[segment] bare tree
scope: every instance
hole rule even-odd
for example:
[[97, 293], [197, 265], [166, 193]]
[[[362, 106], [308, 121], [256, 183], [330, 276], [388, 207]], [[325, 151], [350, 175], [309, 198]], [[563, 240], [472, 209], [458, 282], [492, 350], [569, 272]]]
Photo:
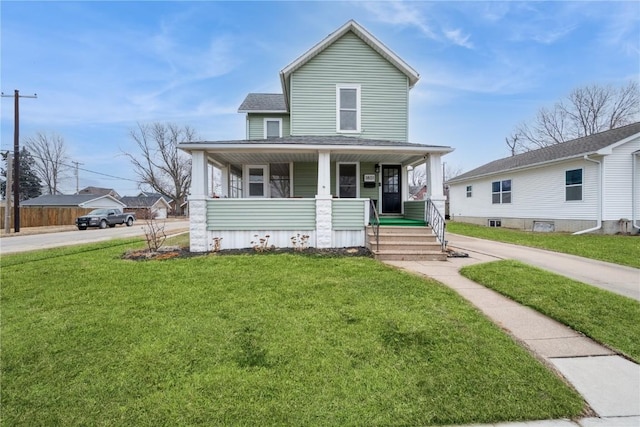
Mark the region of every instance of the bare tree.
[[408, 176], [409, 185], [415, 187], [419, 187], [425, 185], [427, 181], [426, 176], [426, 167], [424, 163], [413, 167]]
[[463, 168], [453, 165], [446, 163], [444, 169], [444, 180], [445, 182], [463, 173]]
[[505, 142], [509, 148], [510, 152], [511, 152], [511, 156], [515, 156], [520, 151], [520, 147], [521, 143], [519, 142], [520, 136], [520, 134], [516, 133], [512, 133], [509, 137], [505, 137]]
[[192, 141], [197, 138], [194, 130], [188, 126], [180, 127], [174, 124], [156, 123], [148, 125], [138, 123], [138, 128], [131, 131], [130, 135], [139, 149], [140, 153], [123, 152], [131, 161], [143, 185], [147, 185], [160, 194], [173, 200], [178, 213], [182, 212], [180, 206], [191, 185], [191, 158], [185, 153], [177, 149], [178, 143]]
[[638, 83], [631, 80], [627, 85], [621, 87], [592, 85], [574, 89], [566, 98], [559, 101], [551, 108], [541, 107], [532, 121], [520, 124], [506, 141], [513, 153], [517, 138], [521, 139], [520, 145], [525, 151], [540, 148], [597, 133], [629, 124], [640, 119], [640, 89]]
[[35, 173], [40, 179], [43, 184], [45, 194], [57, 194], [62, 181], [67, 178], [66, 173], [71, 169], [69, 165], [70, 161], [65, 143], [64, 138], [54, 133], [48, 134], [38, 132], [34, 137], [30, 137], [25, 140], [26, 145], [33, 158], [33, 169]]

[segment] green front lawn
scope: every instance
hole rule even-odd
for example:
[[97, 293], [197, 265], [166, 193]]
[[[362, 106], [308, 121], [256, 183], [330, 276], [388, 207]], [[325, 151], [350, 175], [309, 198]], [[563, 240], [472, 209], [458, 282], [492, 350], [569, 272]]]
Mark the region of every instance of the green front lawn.
[[441, 285], [391, 268], [368, 258], [330, 258], [300, 255], [204, 256], [191, 258], [138, 262], [119, 259], [130, 243], [110, 242], [101, 244], [2, 257], [1, 282], [1, 400], [3, 425], [356, 425], [376, 426], [481, 423], [515, 420], [573, 417], [580, 415], [584, 403], [577, 394], [451, 290]]
[[462, 275], [489, 288], [493, 289], [522, 304], [530, 307], [602, 343], [623, 353], [640, 363], [640, 302], [543, 270], [515, 261], [505, 260], [464, 267], [459, 271]]
[[631, 236], [586, 234], [582, 235], [574, 235], [566, 233], [539, 233], [503, 228], [496, 228], [449, 221], [447, 225], [447, 232], [491, 240], [550, 250], [633, 267], [640, 268], [640, 237], [636, 235]]

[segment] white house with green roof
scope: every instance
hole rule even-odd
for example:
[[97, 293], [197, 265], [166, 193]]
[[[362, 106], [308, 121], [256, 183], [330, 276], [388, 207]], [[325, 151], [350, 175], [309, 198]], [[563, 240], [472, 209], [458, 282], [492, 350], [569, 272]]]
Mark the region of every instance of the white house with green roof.
[[620, 232], [637, 234], [640, 229], [640, 122], [491, 162], [449, 180], [450, 216], [456, 221], [499, 227], [581, 233], [589, 232], [611, 234]]
[[[189, 199], [191, 230], [191, 251], [212, 251], [214, 239], [222, 239], [222, 248], [247, 248], [258, 237], [269, 235], [270, 243], [278, 247], [292, 247], [292, 236], [308, 236], [308, 246], [320, 248], [366, 246], [366, 227], [373, 217], [408, 217], [421, 220], [427, 218], [429, 207], [444, 213], [444, 199], [441, 172], [441, 157], [452, 151], [450, 147], [411, 142], [408, 134], [409, 92], [419, 79], [419, 73], [352, 19], [284, 68], [280, 73], [282, 94], [250, 93], [237, 110], [246, 115], [246, 139], [227, 141], [197, 141], [179, 144], [192, 155], [192, 184]], [[409, 201], [408, 171], [415, 167], [426, 167], [428, 200]], [[210, 164], [222, 170], [221, 194], [212, 195]]]

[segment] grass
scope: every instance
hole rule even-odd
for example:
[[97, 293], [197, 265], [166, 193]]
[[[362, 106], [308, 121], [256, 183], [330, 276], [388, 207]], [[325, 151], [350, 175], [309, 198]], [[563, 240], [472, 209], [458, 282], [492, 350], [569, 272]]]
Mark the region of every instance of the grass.
[[141, 243], [124, 241], [6, 256], [1, 258], [2, 425], [428, 425], [574, 417], [583, 411], [583, 399], [447, 287], [385, 266], [369, 258], [328, 258], [291, 254], [243, 256], [207, 256], [159, 261], [134, 262], [119, 258], [126, 248]]
[[613, 263], [632, 267], [640, 268], [640, 237], [636, 236], [587, 234], [581, 235], [573, 235], [565, 233], [539, 233], [503, 228], [496, 228], [451, 221], [447, 223], [447, 231], [453, 233], [474, 237], [555, 251]]
[[460, 271], [465, 277], [497, 291], [522, 304], [530, 307], [626, 355], [640, 364], [640, 303], [632, 299], [572, 280], [562, 276], [523, 264], [517, 261], [505, 260], [464, 267]]

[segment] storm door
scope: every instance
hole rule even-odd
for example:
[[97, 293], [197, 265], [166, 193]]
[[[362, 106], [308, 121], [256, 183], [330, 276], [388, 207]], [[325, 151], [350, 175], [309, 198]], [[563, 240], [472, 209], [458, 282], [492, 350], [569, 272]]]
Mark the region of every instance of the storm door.
[[382, 165], [382, 213], [402, 213], [401, 183], [401, 166], [397, 165]]

